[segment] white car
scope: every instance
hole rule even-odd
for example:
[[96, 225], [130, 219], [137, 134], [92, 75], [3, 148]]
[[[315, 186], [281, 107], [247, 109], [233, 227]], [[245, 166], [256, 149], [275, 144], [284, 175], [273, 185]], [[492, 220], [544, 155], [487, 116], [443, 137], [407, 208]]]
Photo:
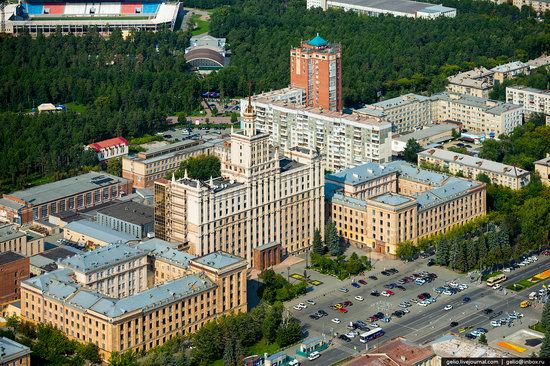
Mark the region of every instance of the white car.
[[495, 290], [498, 290], [502, 288], [503, 287], [499, 284], [495, 284], [492, 288]]
[[503, 272], [507, 272], [507, 273], [511, 272], [511, 268], [507, 267], [506, 266], [503, 270]]
[[538, 260], [538, 257], [537, 256], [533, 256], [529, 258], [534, 262]]
[[340, 291], [344, 293], [350, 292], [349, 291], [347, 288], [343, 287], [338, 289], [340, 290], [338, 291]]
[[359, 301], [363, 301], [365, 299], [363, 297], [358, 295], [359, 296], [355, 296], [355, 300]]
[[452, 293], [450, 290], [446, 290], [442, 293], [449, 296], [453, 295], [453, 291]]
[[291, 360], [288, 364], [288, 366], [300, 366], [300, 364], [298, 360], [295, 359]]
[[303, 303], [300, 303], [296, 305], [302, 308], [302, 309], [306, 309], [307, 307], [307, 305]]
[[425, 307], [429, 305], [429, 303], [425, 301], [420, 301], [422, 302], [418, 302], [418, 305], [423, 306]]
[[383, 291], [381, 294], [383, 296], [388, 297], [392, 296], [386, 291]]
[[459, 284], [455, 282], [451, 282], [450, 284], [449, 282], [449, 286], [453, 288], [458, 288], [459, 286]]
[[495, 327], [499, 327], [503, 324], [498, 320], [494, 320], [490, 322], [491, 326]]
[[301, 311], [302, 309], [302, 307], [298, 305], [293, 306], [294, 309], [298, 311]]
[[377, 328], [380, 326], [376, 323], [371, 323], [370, 326], [372, 328]]
[[453, 307], [453, 306], [449, 304], [445, 306], [444, 309], [446, 311], [448, 311], [452, 309]]
[[316, 305], [316, 302], [313, 300], [309, 299], [305, 301], [307, 302], [307, 303], [311, 305]]
[[406, 308], [401, 310], [403, 313], [409, 313], [410, 311], [410, 310]]
[[520, 266], [526, 266], [528, 263], [524, 261], [521, 262], [517, 264]]
[[336, 324], [340, 324], [341, 323], [340, 319], [336, 318], [334, 318], [330, 320], [332, 321], [332, 322]]
[[461, 290], [466, 290], [468, 287], [468, 285], [466, 284], [460, 284], [458, 288]]
[[311, 353], [308, 357], [309, 360], [312, 361], [320, 357], [320, 353], [317, 351], [315, 351]]
[[346, 334], [345, 335], [349, 338], [354, 338], [358, 335], [357, 334], [356, 332], [350, 332]]

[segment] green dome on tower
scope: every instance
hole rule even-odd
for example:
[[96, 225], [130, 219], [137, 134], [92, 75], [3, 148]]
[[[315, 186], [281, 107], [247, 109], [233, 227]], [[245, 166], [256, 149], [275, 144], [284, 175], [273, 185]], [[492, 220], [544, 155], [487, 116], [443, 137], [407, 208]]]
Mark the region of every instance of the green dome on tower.
[[309, 41], [308, 44], [309, 45], [315, 47], [320, 47], [325, 46], [329, 43], [326, 40], [319, 36], [319, 33], [317, 33], [317, 36]]

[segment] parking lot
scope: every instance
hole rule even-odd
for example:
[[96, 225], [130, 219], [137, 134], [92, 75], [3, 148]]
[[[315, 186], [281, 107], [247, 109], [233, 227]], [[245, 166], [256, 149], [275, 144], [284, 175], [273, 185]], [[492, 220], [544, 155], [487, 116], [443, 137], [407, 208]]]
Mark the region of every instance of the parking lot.
[[[329, 364], [353, 354], [378, 345], [386, 340], [400, 336], [419, 343], [429, 342], [449, 332], [453, 332], [464, 336], [472, 332], [479, 337], [480, 332], [475, 332], [476, 328], [484, 328], [487, 332], [486, 336], [489, 342], [495, 342], [505, 336], [535, 323], [540, 319], [541, 308], [530, 307], [520, 310], [519, 303], [526, 299], [531, 291], [540, 289], [541, 285], [516, 293], [505, 289], [495, 290], [487, 286], [485, 282], [471, 282], [467, 275], [459, 275], [439, 266], [427, 266], [427, 258], [410, 263], [401, 263], [397, 272], [384, 277], [381, 269], [347, 281], [327, 281], [309, 294], [286, 304], [289, 311], [304, 323], [309, 336], [321, 336], [333, 344], [326, 352], [327, 356], [324, 362], [322, 357], [315, 362], [322, 364]], [[508, 273], [508, 279], [503, 286], [523, 278], [534, 275], [550, 266], [549, 258], [544, 255], [536, 262]], [[356, 329], [358, 334], [378, 326], [384, 329], [385, 335], [366, 344], [360, 342], [357, 334], [351, 335], [348, 326], [357, 321], [364, 322], [363, 329]], [[415, 284], [414, 280], [404, 283], [403, 278], [419, 276], [421, 271], [435, 278], [430, 282]], [[321, 309], [328, 314], [318, 319], [313, 319], [309, 316]], [[423, 302], [419, 295], [428, 293], [431, 300]], [[491, 321], [504, 320], [499, 326], [491, 327]], [[302, 302], [307, 308], [299, 310], [294, 306]], [[372, 316], [378, 313], [383, 313], [382, 319], [376, 319]], [[349, 339], [338, 338], [343, 334], [349, 334]], [[401, 285], [404, 289], [394, 287], [390, 284]], [[345, 293], [338, 289], [342, 287], [348, 289]], [[379, 292], [379, 296], [372, 295], [373, 290]], [[313, 301], [316, 305], [308, 304], [307, 300]], [[357, 287], [351, 285], [352, 281], [357, 282]], [[367, 285], [361, 284], [359, 280], [365, 281]], [[389, 296], [381, 295], [385, 290]], [[409, 312], [395, 314], [396, 311]], [[376, 279], [368, 278], [375, 275]]]

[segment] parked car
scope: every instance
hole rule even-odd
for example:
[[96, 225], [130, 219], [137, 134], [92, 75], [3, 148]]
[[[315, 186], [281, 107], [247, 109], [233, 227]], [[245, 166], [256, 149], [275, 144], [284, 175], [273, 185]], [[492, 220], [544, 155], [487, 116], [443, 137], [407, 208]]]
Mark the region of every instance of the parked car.
[[363, 297], [358, 295], [359, 296], [355, 296], [355, 299], [358, 301], [362, 301], [365, 299]]
[[341, 334], [338, 338], [347, 342], [349, 342], [352, 340], [344, 334]]
[[380, 292], [376, 290], [372, 290], [370, 294], [373, 296], [378, 297], [380, 296]]
[[321, 309], [320, 311], [319, 309], [317, 313], [323, 316], [328, 316], [328, 313], [325, 311]]
[[462, 303], [469, 303], [471, 300], [471, 298], [467, 296], [465, 297], [464, 297], [462, 301], [464, 302]]
[[446, 311], [448, 311], [452, 309], [454, 307], [450, 304], [449, 304], [445, 306], [444, 309]]
[[307, 303], [311, 305], [316, 305], [316, 302], [313, 300], [309, 299], [305, 301], [307, 302]]
[[365, 280], [361, 279], [357, 281], [359, 282], [359, 283], [366, 286], [367, 284], [367, 282]]
[[340, 319], [336, 318], [334, 318], [330, 320], [334, 323], [339, 324], [341, 323]]
[[350, 291], [346, 288], [342, 287], [343, 288], [339, 288], [339, 292], [340, 291], [344, 293], [346, 293]]
[[378, 278], [376, 276], [372, 275], [368, 277], [369, 279], [373, 280], [377, 280]]
[[352, 282], [351, 285], [356, 288], [360, 288], [361, 287], [358, 283], [354, 282]]
[[349, 310], [345, 308], [341, 308], [337, 310], [341, 313], [347, 313], [348, 311]]
[[454, 321], [450, 323], [450, 327], [452, 328], [458, 326], [459, 324], [458, 322]]
[[320, 357], [321, 354], [317, 351], [315, 351], [311, 353], [308, 357], [309, 360], [312, 361]]

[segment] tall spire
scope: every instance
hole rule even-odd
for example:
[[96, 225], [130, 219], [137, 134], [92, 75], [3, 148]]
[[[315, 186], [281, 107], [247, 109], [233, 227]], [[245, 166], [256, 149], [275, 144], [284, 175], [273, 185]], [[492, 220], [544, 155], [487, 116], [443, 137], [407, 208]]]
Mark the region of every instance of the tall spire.
[[249, 87], [248, 104], [243, 116], [244, 128], [244, 132], [246, 136], [256, 136], [255, 116], [254, 111], [252, 104], [252, 90], [251, 83], [249, 83]]

